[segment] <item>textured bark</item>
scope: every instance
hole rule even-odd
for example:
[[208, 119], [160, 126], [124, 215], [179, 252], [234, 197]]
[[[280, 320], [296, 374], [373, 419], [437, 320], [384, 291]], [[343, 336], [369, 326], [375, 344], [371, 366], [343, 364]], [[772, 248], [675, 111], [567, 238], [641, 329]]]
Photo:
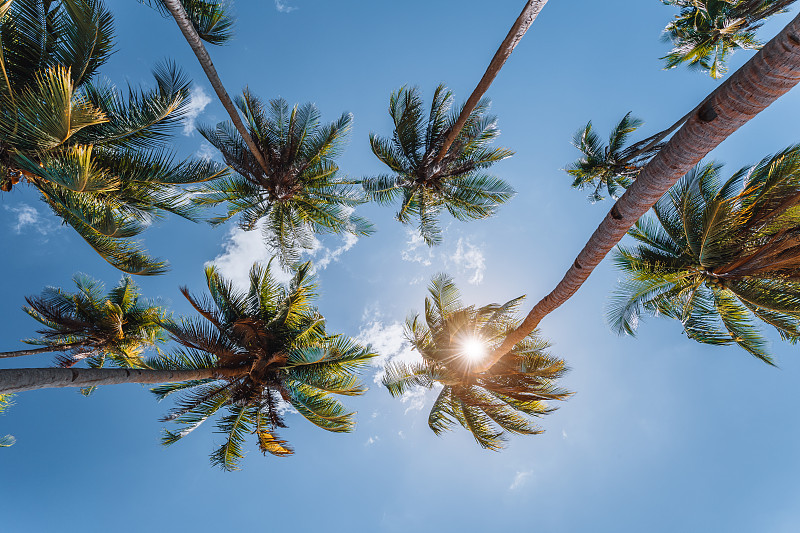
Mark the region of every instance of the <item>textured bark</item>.
[[200, 37], [194, 28], [185, 10], [179, 0], [163, 0], [195, 54], [208, 79], [220, 100], [243, 139], [265, 173], [269, 174], [268, 166], [262, 154], [254, 142], [242, 121], [238, 111], [234, 105], [219, 77], [212, 61]]
[[75, 369], [53, 368], [26, 368], [24, 369], [6, 369], [0, 370], [0, 394], [8, 394], [46, 388], [69, 387], [83, 387], [135, 383], [152, 384], [172, 382], [177, 382], [216, 377], [230, 377], [246, 373], [246, 370], [235, 369], [157, 370], [131, 369]]
[[681, 126], [705, 104], [711, 95], [709, 95], [698, 105], [668, 128], [638, 143], [627, 150], [634, 149], [629, 155], [622, 160], [623, 164], [632, 161], [637, 157], [647, 152], [654, 147]]
[[49, 353], [69, 350], [73, 348], [81, 347], [87, 345], [87, 343], [79, 342], [53, 346], [47, 346], [36, 348], [4, 352], [0, 352], [0, 358], [9, 358], [45, 353]]
[[555, 289], [536, 304], [519, 327], [509, 335], [475, 372], [486, 371], [515, 345], [536, 328], [542, 318], [557, 308], [573, 295], [607, 254], [636, 222], [683, 176], [705, 156], [736, 130], [797, 84], [800, 80], [800, 14], [749, 61], [711, 94], [704, 104], [686, 122], [664, 147], [642, 170], [635, 181], [613, 206]]
[[467, 101], [455, 124], [447, 136], [434, 161], [435, 165], [442, 160], [466, 122], [470, 114], [484, 95], [516, 46], [536, 19], [541, 10], [548, 0], [528, 0], [525, 6], [497, 51], [480, 81]]

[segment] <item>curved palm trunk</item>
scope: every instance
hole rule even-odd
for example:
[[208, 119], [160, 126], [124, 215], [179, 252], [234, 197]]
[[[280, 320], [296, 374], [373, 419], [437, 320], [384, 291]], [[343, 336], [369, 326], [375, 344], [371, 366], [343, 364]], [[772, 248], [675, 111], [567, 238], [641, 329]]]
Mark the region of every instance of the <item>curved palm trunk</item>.
[[4, 352], [0, 352], [0, 358], [9, 358], [45, 353], [49, 353], [69, 350], [75, 348], [86, 346], [88, 343], [78, 342], [73, 343], [51, 346], [45, 346], [40, 348], [36, 348], [12, 351]]
[[219, 377], [233, 377], [246, 373], [246, 370], [236, 369], [153, 370], [137, 369], [75, 369], [53, 368], [26, 368], [22, 369], [8, 369], [0, 370], [0, 394], [4, 395], [38, 389], [62, 387], [85, 387], [134, 383], [151, 384], [186, 381]]
[[650, 209], [680, 177], [684, 175], [706, 155], [736, 130], [797, 84], [800, 80], [800, 14], [749, 61], [710, 95], [705, 105], [701, 106], [655, 157], [644, 167], [635, 181], [615, 204], [596, 230], [556, 288], [536, 304], [518, 328], [510, 334], [475, 372], [486, 371], [516, 344], [535, 329], [543, 317], [553, 311], [572, 296], [606, 255], [622, 238], [634, 223]]
[[238, 112], [220, 79], [210, 57], [186, 12], [179, 0], [163, 0], [195, 54], [208, 79], [215, 91], [220, 101], [225, 108], [239, 133], [265, 173], [269, 174], [268, 167], [264, 158], [243, 123]]
[[547, 0], [528, 0], [525, 6], [492, 59], [486, 71], [467, 101], [456, 122], [446, 138], [433, 163], [438, 164], [444, 157], [466, 122], [469, 116], [485, 93], [519, 42], [536, 19], [539, 13], [547, 2]]

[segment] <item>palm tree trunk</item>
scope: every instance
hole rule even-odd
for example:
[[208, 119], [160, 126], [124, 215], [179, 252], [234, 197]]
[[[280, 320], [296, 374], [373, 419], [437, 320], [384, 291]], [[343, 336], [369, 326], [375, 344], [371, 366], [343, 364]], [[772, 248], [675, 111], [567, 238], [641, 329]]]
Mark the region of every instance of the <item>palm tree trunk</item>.
[[244, 125], [238, 112], [220, 79], [210, 57], [186, 12], [179, 0], [163, 0], [164, 4], [169, 10], [196, 56], [208, 79], [215, 91], [220, 101], [228, 113], [233, 123], [255, 158], [266, 174], [269, 174], [268, 166], [263, 156]]
[[4, 352], [0, 352], [0, 358], [9, 358], [45, 353], [49, 353], [63, 351], [78, 347], [84, 346], [88, 343], [80, 342], [79, 342], [51, 346], [45, 346], [40, 348], [36, 348], [21, 350]]
[[614, 205], [586, 244], [555, 289], [536, 304], [519, 327], [511, 333], [475, 371], [480, 372], [487, 370], [515, 345], [536, 328], [543, 317], [557, 308], [573, 295], [607, 254], [622, 238], [634, 223], [650, 209], [679, 178], [683, 176], [706, 155], [740, 127], [800, 82], [800, 14], [749, 61], [713, 92], [707, 100], [644, 168], [634, 182]]
[[525, 6], [497, 51], [480, 81], [467, 101], [452, 129], [448, 134], [434, 161], [434, 165], [439, 163], [444, 157], [466, 122], [469, 116], [485, 93], [519, 42], [536, 19], [539, 13], [547, 2], [547, 0], [528, 0]]
[[221, 369], [217, 368], [185, 370], [114, 369], [103, 369], [26, 368], [22, 369], [0, 369], [0, 394], [4, 395], [38, 389], [62, 387], [85, 387], [134, 383], [151, 384], [186, 381], [219, 377], [233, 377], [246, 373], [246, 369]]
[[620, 162], [624, 164], [632, 161], [637, 157], [647, 152], [654, 147], [681, 126], [703, 106], [707, 102], [711, 95], [709, 95], [698, 105], [668, 128], [656, 134], [637, 143], [625, 151], [630, 153]]

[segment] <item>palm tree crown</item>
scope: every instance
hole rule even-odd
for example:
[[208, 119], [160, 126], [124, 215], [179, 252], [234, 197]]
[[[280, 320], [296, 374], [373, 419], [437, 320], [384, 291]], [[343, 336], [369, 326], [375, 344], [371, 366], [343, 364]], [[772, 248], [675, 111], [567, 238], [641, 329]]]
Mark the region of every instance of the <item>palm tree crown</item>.
[[674, 46], [671, 52], [662, 58], [666, 61], [666, 69], [688, 62], [689, 67], [707, 70], [713, 78], [721, 78], [727, 71], [726, 62], [729, 55], [738, 48], [747, 49], [760, 49], [763, 43], [756, 38], [755, 31], [763, 24], [765, 19], [777, 13], [785, 12], [787, 7], [796, 0], [662, 0], [663, 4], [679, 6], [682, 11], [666, 26], [663, 37], [665, 41], [671, 41]]
[[54, 287], [47, 287], [41, 295], [26, 298], [29, 307], [23, 307], [24, 311], [45, 327], [37, 331], [40, 337], [24, 340], [29, 344], [41, 346], [40, 351], [64, 352], [57, 360], [61, 367], [70, 367], [84, 359], [91, 368], [101, 368], [107, 360], [119, 367], [130, 368], [143, 368], [142, 355], [147, 348], [155, 348], [166, 341], [161, 324], [167, 317], [165, 308], [141, 297], [140, 292], [130, 276], [124, 276], [118, 285], [105, 294], [101, 283], [80, 274], [72, 277], [79, 291], [73, 294]]
[[506, 439], [506, 433], [535, 434], [542, 432], [528, 417], [540, 417], [553, 411], [545, 401], [566, 399], [570, 394], [553, 383], [567, 371], [564, 361], [546, 354], [548, 343], [539, 337], [537, 332], [531, 333], [488, 371], [477, 374], [470, 372], [471, 360], [487, 354], [517, 326], [516, 312], [524, 297], [517, 298], [501, 305], [493, 304], [480, 307], [462, 305], [458, 289], [448, 276], [439, 275], [433, 279], [429, 289], [430, 297], [425, 299], [424, 323], [417, 314], [409, 317], [406, 324], [406, 337], [422, 357], [422, 361], [414, 364], [388, 363], [383, 382], [393, 396], [399, 396], [414, 386], [432, 387], [438, 383], [443, 387], [431, 410], [428, 421], [430, 428], [438, 435], [451, 428], [457, 422], [470, 431], [482, 447], [495, 450], [500, 449]]
[[441, 241], [441, 232], [437, 222], [438, 215], [443, 208], [459, 220], [478, 219], [491, 216], [499, 205], [513, 196], [514, 190], [502, 180], [482, 172], [494, 163], [511, 156], [514, 152], [501, 148], [490, 149], [487, 145], [499, 135], [495, 117], [488, 115], [489, 99], [481, 99], [467, 119], [465, 124], [444, 156], [437, 162], [437, 155], [447, 135], [454, 126], [459, 114], [452, 109], [453, 95], [443, 84], [436, 88], [427, 121], [425, 117], [423, 102], [418, 89], [404, 87], [391, 94], [389, 109], [395, 128], [391, 141], [370, 133], [370, 141], [373, 153], [390, 168], [393, 174], [364, 179], [362, 183], [365, 190], [375, 201], [387, 204], [402, 196], [401, 206], [396, 218], [403, 223], [410, 223], [413, 218], [419, 219], [419, 231], [427, 244], [434, 245]]
[[765, 340], [756, 325], [756, 318], [775, 327], [783, 338], [793, 342], [800, 340], [800, 147], [794, 146], [763, 160], [753, 167], [743, 169], [721, 184], [719, 165], [709, 164], [697, 167], [678, 182], [653, 208], [655, 218], [642, 218], [629, 233], [640, 243], [633, 248], [619, 247], [614, 260], [626, 276], [612, 300], [609, 311], [609, 321], [618, 332], [633, 334], [643, 310], [680, 320], [687, 336], [700, 342], [721, 345], [735, 343], [763, 361], [771, 363]]
[[142, 232], [153, 220], [168, 211], [191, 219], [193, 211], [183, 199], [179, 185], [208, 180], [222, 169], [216, 163], [192, 161], [175, 162], [163, 146], [170, 128], [181, 119], [188, 103], [188, 82], [172, 64], [155, 69], [156, 88], [148, 91], [129, 88], [127, 98], [111, 85], [90, 81], [112, 52], [113, 18], [99, 0], [69, 0], [55, 1], [17, 0], [0, 4], [0, 190], [7, 191], [22, 180], [36, 188], [55, 214], [77, 231], [104, 259], [123, 271], [138, 274], [157, 274], [163, 272], [167, 264], [151, 259], [129, 238]]
[[[216, 0], [179, 0], [199, 37], [204, 41], [213, 45], [221, 45], [226, 43], [231, 39], [233, 32], [233, 20], [228, 12], [230, 6], [227, 2]], [[158, 10], [161, 15], [166, 18], [172, 16], [164, 0], [139, 0], [143, 3]]]
[[179, 432], [166, 431], [163, 443], [172, 444], [190, 432], [223, 407], [228, 413], [216, 424], [227, 440], [211, 455], [212, 463], [227, 470], [234, 469], [243, 455], [241, 444], [248, 433], [256, 433], [261, 452], [280, 456], [292, 454], [291, 448], [274, 433], [276, 428], [285, 427], [282, 415], [284, 400], [311, 422], [328, 431], [347, 432], [354, 428], [353, 415], [331, 394], [358, 395], [366, 391], [353, 373], [377, 355], [344, 336], [326, 334], [324, 319], [310, 303], [316, 297], [310, 262], [300, 265], [287, 289], [272, 277], [269, 264], [265, 269], [255, 264], [251, 271], [249, 292], [237, 291], [211, 267], [205, 270], [211, 299], [198, 299], [183, 288], [183, 293], [202, 317], [164, 325], [184, 348], [171, 356], [158, 358], [151, 362], [151, 368], [189, 369], [198, 368], [226, 369], [228, 376], [165, 385], [154, 388], [153, 392], [161, 399], [175, 392], [182, 393], [177, 406], [165, 419], [184, 426]]
[[609, 137], [608, 144], [604, 146], [599, 136], [593, 128], [591, 121], [574, 135], [572, 144], [582, 152], [583, 156], [565, 169], [567, 173], [574, 177], [572, 187], [581, 189], [588, 188], [594, 189], [589, 196], [590, 201], [595, 202], [605, 199], [601, 193], [604, 187], [612, 198], [617, 199], [633, 181], [643, 165], [662, 146], [657, 144], [644, 151], [637, 150], [641, 143], [626, 147], [629, 136], [643, 124], [642, 120], [631, 116], [630, 111], [613, 127]]
[[213, 219], [211, 223], [222, 223], [240, 214], [240, 226], [247, 231], [254, 230], [262, 220], [266, 244], [276, 250], [284, 265], [296, 261], [301, 251], [313, 247], [314, 233], [343, 232], [364, 235], [371, 233], [371, 226], [366, 220], [352, 214], [353, 208], [365, 200], [353, 187], [354, 183], [340, 178], [334, 159], [340, 152], [351, 126], [352, 116], [344, 113], [335, 123], [321, 125], [319, 110], [311, 104], [290, 108], [286, 101], [279, 99], [271, 100], [267, 107], [247, 90], [242, 96], [236, 99], [236, 104], [245, 116], [250, 134], [265, 158], [269, 173], [264, 171], [233, 126], [228, 122], [220, 123], [214, 128], [200, 128], [201, 134], [221, 152], [227, 164], [235, 171], [236, 175], [211, 182], [196, 200], [197, 205], [212, 206], [224, 203], [228, 205], [228, 214]]

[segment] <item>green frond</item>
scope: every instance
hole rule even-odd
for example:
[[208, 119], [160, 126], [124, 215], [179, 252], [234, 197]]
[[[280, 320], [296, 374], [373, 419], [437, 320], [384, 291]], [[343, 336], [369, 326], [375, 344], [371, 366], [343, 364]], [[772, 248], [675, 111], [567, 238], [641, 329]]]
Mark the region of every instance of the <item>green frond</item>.
[[[81, 129], [108, 121], [104, 113], [76, 94], [69, 67], [58, 66], [36, 73], [33, 84], [16, 95], [15, 104], [12, 108], [20, 115], [17, 120], [0, 121], [0, 132], [8, 144], [24, 151], [39, 151], [50, 150], [60, 146]], [[10, 102], [1, 102], [2, 107], [11, 107]], [[32, 121], [27, 117], [38, 117]]]
[[[229, 12], [231, 8], [229, 3], [217, 0], [181, 0], [181, 3], [195, 30], [203, 41], [215, 45], [221, 45], [226, 43], [233, 37], [233, 20]], [[156, 9], [165, 17], [172, 16], [162, 0], [139, 0], [140, 2]]]
[[238, 462], [245, 457], [242, 447], [246, 435], [250, 432], [255, 420], [251, 409], [247, 406], [233, 406], [228, 409], [230, 414], [221, 418], [217, 425], [217, 432], [227, 436], [225, 442], [211, 454], [211, 465], [220, 467], [226, 471], [238, 470]]
[[442, 236], [438, 219], [443, 208], [460, 220], [478, 219], [492, 215], [498, 206], [513, 196], [513, 190], [501, 180], [476, 172], [510, 156], [514, 153], [504, 148], [489, 148], [488, 144], [499, 135], [494, 117], [488, 114], [489, 100], [482, 100], [470, 114], [465, 124], [440, 162], [435, 160], [458, 115], [457, 110], [452, 107], [453, 95], [441, 84], [435, 91], [429, 113], [426, 119], [423, 107], [423, 100], [417, 88], [403, 87], [390, 95], [389, 112], [395, 127], [390, 140], [370, 133], [370, 144], [376, 157], [389, 167], [393, 174], [360, 180], [365, 193], [373, 200], [383, 204], [392, 203], [399, 199], [400, 207], [396, 217], [401, 223], [408, 224], [417, 218], [420, 235], [429, 246], [440, 244]]
[[393, 397], [400, 397], [405, 393], [415, 387], [419, 386], [427, 388], [432, 388], [436, 381], [432, 376], [432, 369], [430, 365], [425, 363], [418, 363], [410, 364], [399, 362], [388, 362], [384, 369], [384, 375], [382, 379], [382, 383]]
[[663, 41], [672, 43], [673, 49], [663, 58], [666, 69], [673, 68], [685, 62], [690, 69], [706, 70], [713, 79], [721, 78], [727, 71], [726, 61], [729, 55], [738, 49], [759, 49], [763, 43], [756, 38], [755, 31], [772, 15], [784, 12], [795, 0], [768, 0], [762, 1], [740, 0], [693, 0], [689, 2], [681, 0], [663, 0], [664, 4], [678, 6], [680, 11], [664, 30]]
[[639, 243], [632, 249], [619, 248], [614, 260], [625, 275], [609, 306], [609, 320], [618, 331], [632, 333], [640, 315], [644, 311], [680, 320], [688, 337], [700, 342], [717, 345], [737, 344], [763, 361], [773, 365], [765, 342], [753, 319], [759, 319], [777, 328], [783, 338], [792, 342], [797, 338], [797, 318], [800, 314], [800, 285], [796, 280], [800, 263], [797, 259], [798, 214], [795, 208], [800, 191], [800, 152], [796, 145], [766, 158], [755, 166], [739, 170], [724, 182], [720, 178], [721, 166], [713, 163], [699, 165], [680, 180], [654, 207], [655, 218], [643, 218], [630, 233]]
[[314, 424], [323, 429], [333, 432], [349, 432], [354, 429], [355, 423], [353, 419], [354, 413], [348, 412], [338, 400], [323, 392], [299, 382], [287, 380], [287, 385], [290, 403], [301, 415]]
[[457, 418], [454, 413], [454, 406], [451, 387], [445, 386], [440, 392], [431, 409], [428, 419], [428, 424], [432, 431], [438, 436], [447, 431], [451, 431], [457, 420]]
[[[246, 292], [237, 290], [212, 267], [206, 269], [210, 298], [199, 299], [182, 290], [202, 319], [182, 318], [165, 322], [164, 327], [183, 348], [145, 362], [152, 368], [175, 369], [204, 368], [225, 368], [227, 377], [158, 386], [151, 390], [161, 399], [178, 392], [176, 406], [165, 420], [184, 425], [182, 431], [167, 431], [164, 443], [171, 443], [183, 437], [224, 406], [230, 412], [218, 422], [218, 429], [227, 435], [226, 442], [212, 454], [212, 462], [226, 470], [235, 469], [244, 452], [243, 444], [245, 433], [256, 433], [258, 447], [263, 453], [284, 456], [294, 453], [287, 443], [275, 435], [275, 429], [285, 426], [279, 410], [280, 396], [284, 397], [300, 414], [319, 427], [334, 432], [350, 431], [354, 426], [354, 413], [348, 411], [333, 395], [357, 395], [366, 391], [355, 374], [377, 355], [368, 347], [363, 347], [345, 336], [326, 334], [324, 319], [312, 304], [317, 295], [311, 262], [297, 265], [294, 276], [287, 287], [274, 280], [271, 261], [265, 266], [255, 264], [250, 271], [250, 287]], [[295, 132], [301, 119], [288, 117], [286, 128]]]
[[502, 304], [491, 304], [480, 307], [463, 305], [457, 288], [448, 276], [440, 274], [433, 278], [425, 304], [425, 320], [414, 314], [407, 317], [405, 332], [410, 344], [422, 355], [422, 361], [413, 364], [393, 362], [386, 365], [383, 382], [393, 397], [400, 397], [415, 387], [433, 388], [437, 383], [444, 386], [433, 406], [428, 419], [429, 426], [438, 435], [458, 424], [470, 431], [482, 447], [496, 450], [502, 447], [506, 438], [505, 433], [537, 434], [543, 431], [527, 417], [538, 417], [554, 411], [544, 402], [567, 399], [572, 393], [556, 387], [555, 382], [568, 371], [564, 361], [547, 353], [550, 344], [535, 331], [513, 347], [511, 351], [485, 372], [473, 373], [468, 344], [481, 343], [486, 355], [518, 327], [519, 319], [514, 316], [524, 297], [519, 297]]

